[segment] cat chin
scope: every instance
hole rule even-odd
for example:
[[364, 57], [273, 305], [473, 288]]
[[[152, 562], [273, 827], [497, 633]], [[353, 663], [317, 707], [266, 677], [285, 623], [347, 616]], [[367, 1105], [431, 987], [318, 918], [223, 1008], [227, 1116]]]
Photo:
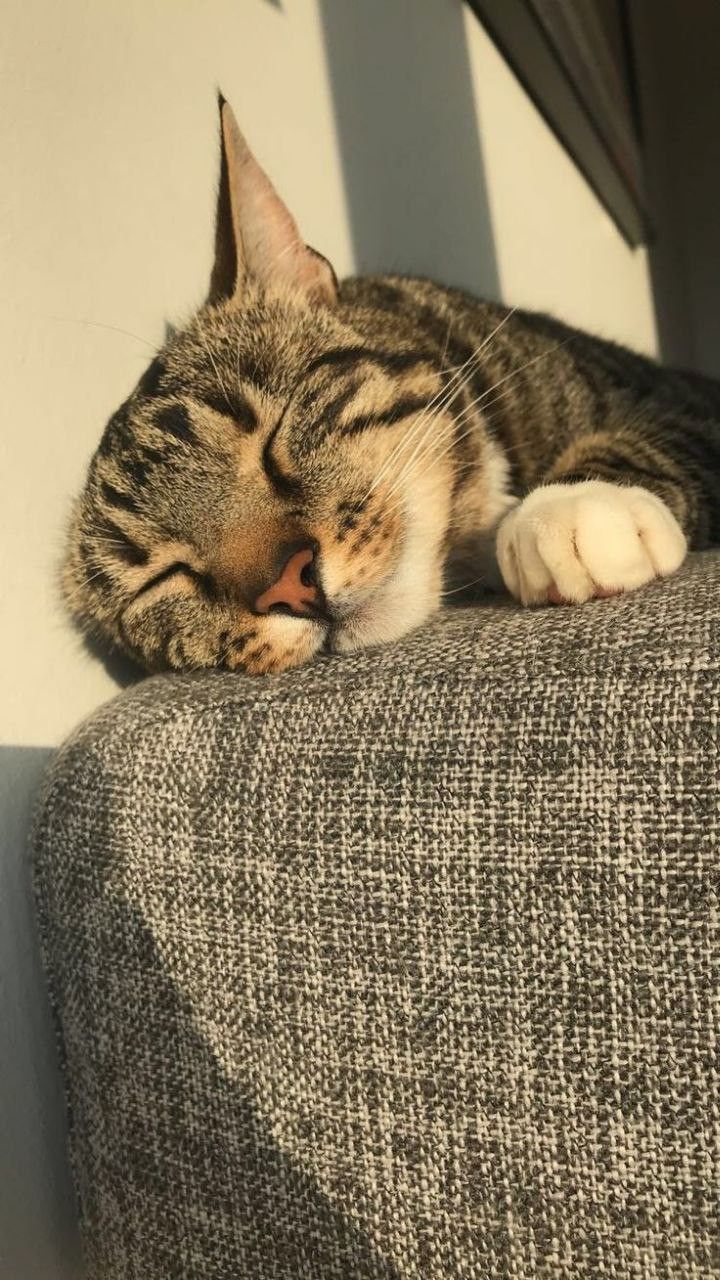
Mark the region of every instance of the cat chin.
[[345, 654], [395, 641], [421, 625], [436, 611], [439, 603], [439, 593], [419, 592], [412, 599], [398, 595], [387, 587], [371, 597], [357, 610], [332, 629], [327, 638], [326, 647], [331, 653]]
[[436, 529], [429, 520], [424, 529], [422, 519], [408, 518], [402, 555], [394, 572], [361, 604], [335, 626], [328, 636], [326, 647], [330, 652], [349, 653], [398, 640], [427, 621], [439, 609], [442, 587], [441, 555], [438, 550], [443, 529], [438, 520]]

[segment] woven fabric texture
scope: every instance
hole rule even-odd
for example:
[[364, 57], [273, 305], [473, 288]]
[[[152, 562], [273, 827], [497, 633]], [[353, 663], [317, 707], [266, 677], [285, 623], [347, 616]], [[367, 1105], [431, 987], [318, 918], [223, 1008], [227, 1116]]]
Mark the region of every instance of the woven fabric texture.
[[720, 555], [695, 556], [675, 579], [625, 598], [534, 613], [498, 604], [450, 611], [400, 645], [266, 680], [217, 674], [149, 679], [95, 713], [63, 748], [48, 780], [36, 832], [36, 880], [45, 957], [67, 1079], [73, 1159], [91, 1280], [280, 1280], [552, 1278], [716, 1280], [720, 1273], [720, 951], [717, 782]]

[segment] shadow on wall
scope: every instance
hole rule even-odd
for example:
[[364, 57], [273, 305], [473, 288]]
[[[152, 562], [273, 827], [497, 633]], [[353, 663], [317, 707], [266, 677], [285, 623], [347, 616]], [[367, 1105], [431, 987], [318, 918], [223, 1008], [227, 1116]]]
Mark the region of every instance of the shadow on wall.
[[357, 271], [373, 273], [391, 271], [428, 276], [494, 298], [499, 296], [499, 283], [462, 6], [458, 0], [423, 3], [411, 0], [319, 0]]
[[[344, 1275], [400, 1280], [396, 1266], [382, 1257], [350, 1213], [330, 1201], [311, 1174], [284, 1152], [246, 1082], [230, 1079], [196, 1027], [197, 1012], [177, 988], [158, 951], [155, 936], [136, 907], [105, 894], [100, 905], [86, 896], [80, 908], [102, 923], [102, 943], [91, 942], [94, 964], [74, 945], [73, 922], [52, 917], [52, 890], [47, 896], [54, 948], [64, 969], [92, 991], [89, 999], [64, 1010], [64, 1040], [73, 1092], [74, 1131], [80, 1183], [88, 1189], [85, 1211], [88, 1251], [100, 1273], [194, 1280], [207, 1276], [279, 1276], [292, 1280], [312, 1275], [317, 1280]], [[43, 873], [55, 884], [60, 870], [50, 851]], [[226, 1032], [241, 1015], [234, 1008]], [[98, 1142], [98, 1115], [102, 1118], [102, 1142]]]
[[0, 747], [0, 1263], [1, 1280], [74, 1280], [79, 1275], [75, 1208], [66, 1159], [65, 1112], [43, 976], [40, 964], [31, 892], [27, 834], [43, 773], [53, 753], [50, 748]]

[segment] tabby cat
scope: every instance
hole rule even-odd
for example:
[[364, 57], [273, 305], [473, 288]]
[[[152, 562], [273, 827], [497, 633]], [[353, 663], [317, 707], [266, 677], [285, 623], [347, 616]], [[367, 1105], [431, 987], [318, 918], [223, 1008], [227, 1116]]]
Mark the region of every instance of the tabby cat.
[[281, 672], [324, 651], [347, 652], [395, 639], [429, 618], [449, 591], [483, 576], [483, 548], [494, 543], [503, 584], [525, 605], [580, 602], [637, 588], [678, 568], [688, 549], [718, 542], [720, 524], [720, 385], [697, 375], [662, 370], [649, 360], [541, 316], [503, 308], [427, 281], [393, 276], [337, 281], [327, 260], [305, 245], [292, 218], [243, 140], [229, 105], [221, 100], [221, 164], [215, 259], [208, 300], [185, 329], [170, 338], [105, 429], [72, 520], [63, 578], [67, 603], [79, 624], [154, 670], [219, 667], [257, 673]]

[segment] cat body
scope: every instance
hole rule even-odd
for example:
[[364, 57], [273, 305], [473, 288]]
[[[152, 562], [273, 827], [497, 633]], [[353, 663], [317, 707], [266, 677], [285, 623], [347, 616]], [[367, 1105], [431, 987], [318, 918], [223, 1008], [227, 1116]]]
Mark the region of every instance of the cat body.
[[677, 569], [688, 549], [720, 542], [720, 385], [697, 375], [661, 369], [651, 361], [542, 316], [520, 312], [423, 280], [391, 276], [337, 281], [327, 261], [303, 244], [294, 222], [243, 141], [227, 104], [221, 104], [223, 141], [215, 261], [208, 303], [163, 348], [106, 428], [72, 519], [63, 578], [67, 603], [79, 623], [153, 670], [221, 667], [257, 673], [279, 672], [329, 650], [342, 652], [395, 639], [431, 616], [449, 591], [493, 577], [483, 562], [484, 548], [494, 545], [502, 582], [524, 604], [585, 600], [634, 588]]

